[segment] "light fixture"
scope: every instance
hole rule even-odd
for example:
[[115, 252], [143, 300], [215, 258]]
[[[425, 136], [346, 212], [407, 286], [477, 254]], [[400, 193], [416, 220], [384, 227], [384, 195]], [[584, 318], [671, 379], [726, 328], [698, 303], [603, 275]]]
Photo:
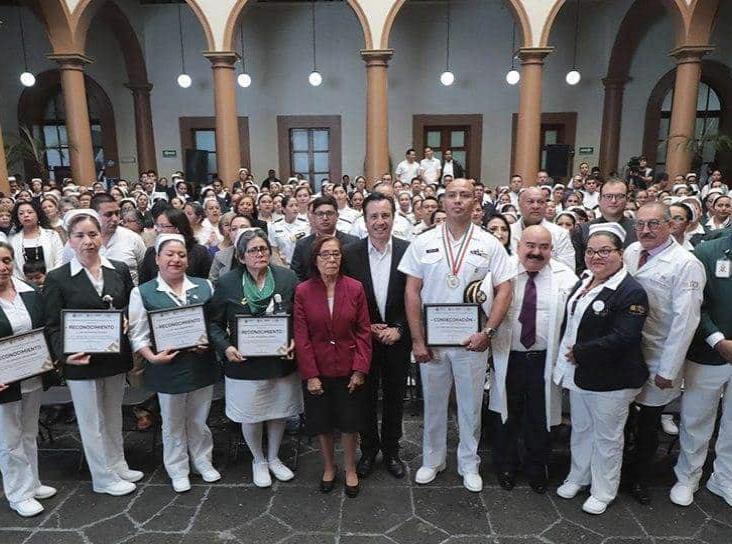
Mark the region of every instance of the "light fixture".
[[311, 86], [317, 87], [321, 85], [323, 81], [323, 78], [317, 68], [316, 39], [315, 0], [311, 0], [312, 5], [311, 14], [312, 40], [313, 66], [313, 71], [309, 74], [308, 79]]
[[243, 22], [243, 16], [241, 21], [240, 19], [240, 43], [241, 51], [242, 73], [238, 75], [237, 79], [237, 83], [240, 87], [244, 88], [248, 88], [251, 84], [252, 80], [251, 76], [247, 73], [246, 66], [246, 62], [244, 52], [244, 45]]
[[23, 86], [28, 87], [34, 86], [36, 82], [35, 76], [29, 71], [28, 66], [27, 56], [24, 35], [24, 31], [22, 13], [22, 8], [19, 3], [18, 7], [18, 11], [20, 34], [23, 56], [25, 70], [20, 76], [20, 81]]
[[177, 82], [180, 87], [186, 89], [190, 87], [192, 83], [192, 79], [186, 72], [185, 66], [184, 45], [182, 30], [181, 6], [179, 3], [178, 8], [178, 16], [179, 36], [180, 42], [181, 64], [181, 74], [177, 78]]
[[450, 69], [450, 26], [451, 21], [450, 12], [450, 2], [447, 0], [446, 5], [446, 67], [444, 72], [440, 76], [440, 81], [443, 86], [451, 86], [455, 81], [455, 75]]
[[574, 35], [574, 46], [572, 68], [566, 75], [565, 79], [568, 85], [577, 85], [581, 79], [581, 73], [576, 69], [577, 54], [578, 38], [580, 27], [580, 0], [577, 0], [576, 5], [575, 30]]
[[506, 82], [510, 85], [516, 85], [520, 80], [520, 72], [515, 68], [516, 46], [516, 25], [514, 20], [512, 34], [511, 66], [511, 70], [506, 74]]

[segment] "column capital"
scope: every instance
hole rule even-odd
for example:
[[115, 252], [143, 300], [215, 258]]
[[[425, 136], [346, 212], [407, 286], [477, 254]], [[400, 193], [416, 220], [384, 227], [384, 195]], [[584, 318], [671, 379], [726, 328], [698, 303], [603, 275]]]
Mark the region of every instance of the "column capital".
[[699, 63], [703, 56], [713, 51], [714, 47], [707, 45], [683, 45], [675, 48], [669, 52], [669, 56], [675, 58], [677, 64], [692, 63]]
[[79, 53], [63, 53], [61, 54], [51, 54], [47, 55], [48, 59], [58, 63], [60, 69], [70, 69], [83, 70], [85, 65], [92, 63], [93, 59], [86, 55]]
[[369, 66], [382, 66], [386, 67], [393, 56], [394, 50], [392, 49], [372, 50], [364, 49], [359, 51], [368, 68]]
[[203, 53], [203, 56], [211, 62], [213, 68], [227, 68], [232, 69], [238, 61], [240, 57], [239, 54], [233, 51], [208, 51]]
[[518, 56], [523, 64], [543, 64], [544, 58], [549, 54], [554, 51], [554, 47], [523, 47], [518, 50]]
[[611, 88], [618, 88], [622, 89], [626, 84], [632, 80], [632, 78], [625, 76], [609, 76], [602, 79], [602, 83], [606, 89]]

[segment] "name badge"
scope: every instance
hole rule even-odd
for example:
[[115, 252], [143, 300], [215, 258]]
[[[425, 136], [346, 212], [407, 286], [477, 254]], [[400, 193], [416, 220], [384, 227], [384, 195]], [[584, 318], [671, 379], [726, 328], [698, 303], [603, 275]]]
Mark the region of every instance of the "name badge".
[[730, 260], [726, 259], [718, 259], [716, 262], [715, 277], [720, 278], [724, 278], [729, 279], [731, 275], [731, 264]]

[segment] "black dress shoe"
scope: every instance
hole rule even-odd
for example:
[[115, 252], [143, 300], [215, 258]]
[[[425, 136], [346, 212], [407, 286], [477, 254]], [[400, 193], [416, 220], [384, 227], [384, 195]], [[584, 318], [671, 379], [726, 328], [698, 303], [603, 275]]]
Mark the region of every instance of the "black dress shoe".
[[350, 498], [354, 498], [357, 497], [360, 491], [360, 482], [354, 486], [348, 485], [346, 482], [345, 487], [345, 492], [346, 496]]
[[388, 472], [395, 478], [400, 479], [405, 476], [405, 470], [404, 465], [400, 458], [396, 455], [397, 456], [384, 457], [384, 463]]
[[515, 474], [508, 472], [502, 472], [497, 474], [497, 478], [500, 486], [504, 489], [510, 491], [515, 487]]
[[631, 489], [631, 494], [636, 501], [642, 505], [647, 505], [651, 503], [651, 498], [648, 491], [647, 487], [643, 484], [637, 483], [633, 483]]
[[333, 479], [327, 480], [321, 479], [319, 488], [321, 493], [330, 493], [334, 488], [335, 483], [337, 479], [337, 466], [334, 472]]
[[359, 477], [364, 478], [368, 477], [373, 471], [375, 463], [376, 455], [371, 455], [363, 454], [357, 465], [356, 471]]
[[545, 494], [547, 490], [547, 483], [546, 478], [537, 478], [535, 479], [531, 479], [529, 483], [532, 490], [538, 494]]

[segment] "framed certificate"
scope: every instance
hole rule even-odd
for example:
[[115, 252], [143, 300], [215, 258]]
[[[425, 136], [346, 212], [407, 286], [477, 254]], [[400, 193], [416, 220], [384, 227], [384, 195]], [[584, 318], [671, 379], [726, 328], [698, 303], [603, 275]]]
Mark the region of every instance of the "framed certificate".
[[245, 357], [281, 357], [285, 355], [290, 342], [290, 315], [265, 315], [261, 316], [237, 315], [237, 350]]
[[473, 334], [480, 330], [480, 305], [472, 303], [462, 304], [425, 304], [423, 312], [427, 345], [437, 347], [450, 347], [459, 346]]
[[0, 383], [8, 384], [46, 372], [53, 369], [53, 363], [42, 328], [39, 328], [0, 340]]
[[168, 309], [152, 311], [148, 313], [151, 335], [156, 353], [167, 349], [176, 350], [181, 350], [194, 347], [209, 342], [204, 313], [203, 304], [199, 304]]
[[123, 329], [123, 310], [62, 310], [63, 354], [81, 353], [92, 354], [111, 354], [120, 353]]

